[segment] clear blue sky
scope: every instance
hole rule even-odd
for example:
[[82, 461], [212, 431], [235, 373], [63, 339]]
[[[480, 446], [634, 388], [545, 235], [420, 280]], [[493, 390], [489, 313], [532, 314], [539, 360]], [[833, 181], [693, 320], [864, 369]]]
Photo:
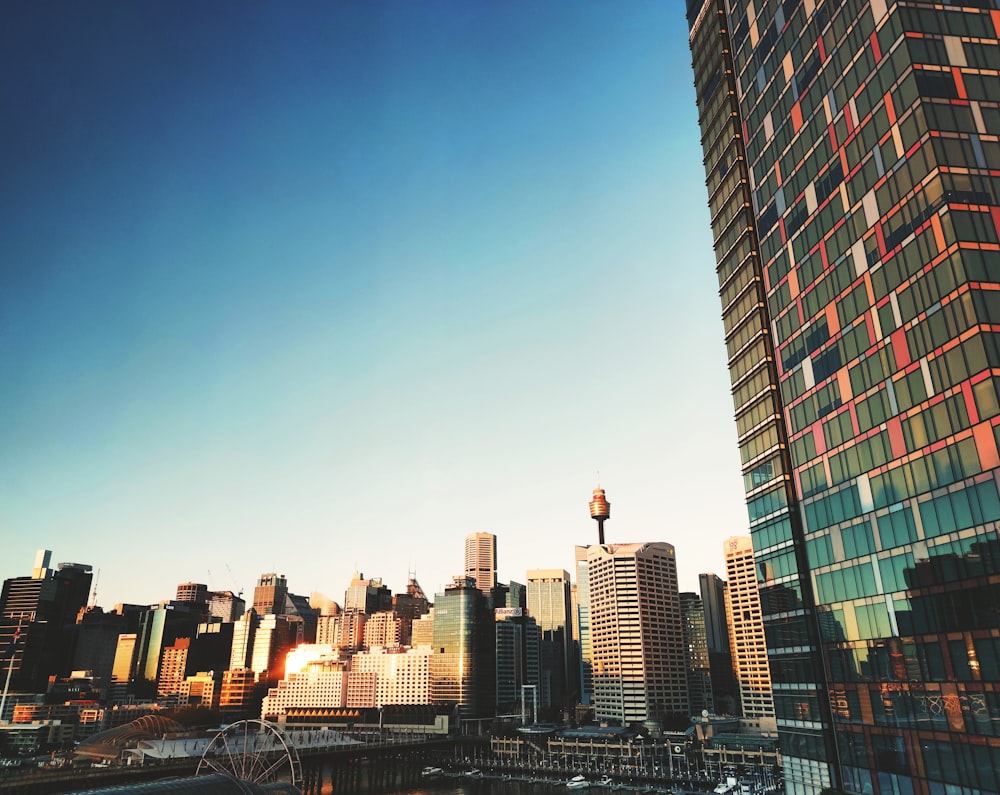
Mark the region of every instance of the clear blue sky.
[[100, 569], [99, 604], [172, 598], [177, 582], [251, 590], [260, 572], [284, 573], [296, 594], [318, 590], [339, 601], [355, 568], [401, 591], [411, 569], [430, 594], [462, 570], [463, 537], [478, 530], [498, 534], [500, 579], [523, 581], [526, 568], [572, 568], [573, 546], [597, 541], [586, 507], [599, 471], [613, 509], [608, 541], [662, 540], [676, 545], [682, 588], [695, 588], [699, 571], [722, 571], [722, 540], [746, 530], [682, 3], [659, 0], [312, 2], [12, 2], [0, 3], [0, 153], [0, 542], [0, 578], [29, 574], [36, 548]]

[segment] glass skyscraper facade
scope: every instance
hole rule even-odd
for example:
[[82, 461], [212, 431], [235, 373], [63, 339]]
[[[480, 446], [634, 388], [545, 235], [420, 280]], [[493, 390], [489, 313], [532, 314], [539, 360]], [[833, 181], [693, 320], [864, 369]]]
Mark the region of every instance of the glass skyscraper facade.
[[944, 4], [882, 0], [687, 0], [687, 13], [725, 334], [787, 791], [808, 793], [833, 785], [858, 794], [1000, 792], [1000, 573], [998, 451], [1000, 348], [1000, 142], [1000, 14], [996, 0], [967, 0]]

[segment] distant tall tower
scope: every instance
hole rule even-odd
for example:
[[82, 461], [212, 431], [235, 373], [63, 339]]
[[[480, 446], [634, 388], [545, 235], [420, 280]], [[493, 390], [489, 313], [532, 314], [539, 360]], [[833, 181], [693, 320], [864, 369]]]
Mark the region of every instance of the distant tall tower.
[[253, 608], [259, 615], [284, 613], [285, 608], [285, 598], [288, 592], [286, 576], [273, 573], [265, 573], [260, 576], [254, 591]]
[[479, 590], [488, 596], [497, 583], [497, 540], [495, 535], [490, 533], [475, 533], [467, 536], [465, 540], [465, 577], [474, 579]]
[[593, 699], [596, 719], [617, 719], [622, 725], [687, 715], [689, 708], [682, 622], [674, 546], [661, 542], [589, 546], [587, 555], [588, 565], [593, 676]]
[[598, 537], [600, 546], [605, 543], [604, 530], [604, 522], [610, 518], [610, 504], [606, 499], [604, 490], [599, 486], [593, 490], [593, 497], [589, 504], [591, 518], [598, 522]]
[[751, 538], [746, 536], [728, 538], [724, 543], [724, 553], [727, 573], [726, 594], [726, 607], [734, 670], [738, 682], [743, 716], [756, 719], [767, 718], [774, 719], [775, 714], [766, 641]]

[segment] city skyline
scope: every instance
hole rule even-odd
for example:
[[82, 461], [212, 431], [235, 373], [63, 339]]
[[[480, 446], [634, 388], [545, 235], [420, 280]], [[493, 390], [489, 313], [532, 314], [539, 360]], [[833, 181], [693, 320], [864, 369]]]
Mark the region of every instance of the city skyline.
[[624, 16], [615, 5], [446, 3], [306, 4], [295, 15], [273, 5], [172, 8], [99, 3], [4, 6], [0, 60], [13, 79], [0, 87], [3, 106], [18, 116], [0, 132], [11, 162], [0, 197], [7, 222], [0, 231], [3, 270], [0, 414], [0, 578], [22, 575], [39, 547], [94, 566], [98, 604], [157, 602], [186, 580], [249, 594], [261, 572], [281, 572], [298, 593], [321, 592], [335, 599], [356, 570], [403, 591], [410, 570], [434, 594], [462, 570], [462, 538], [475, 531], [497, 534], [499, 577], [506, 582], [536, 568], [571, 569], [574, 546], [597, 540], [584, 504], [599, 477], [615, 504], [608, 543], [655, 539], [675, 545], [682, 588], [692, 589], [700, 572], [721, 570], [721, 540], [747, 531], [719, 316], [683, 8], [637, 1]]

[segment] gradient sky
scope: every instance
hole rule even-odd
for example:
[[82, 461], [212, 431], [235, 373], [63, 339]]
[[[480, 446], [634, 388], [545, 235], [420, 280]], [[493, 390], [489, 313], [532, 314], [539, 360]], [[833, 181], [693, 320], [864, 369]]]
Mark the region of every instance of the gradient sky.
[[682, 3], [653, 0], [314, 2], [11, 2], [0, 3], [0, 153], [0, 578], [30, 574], [36, 548], [99, 569], [98, 604], [171, 599], [179, 581], [251, 592], [261, 572], [284, 573], [294, 593], [322, 592], [339, 601], [355, 569], [401, 591], [412, 569], [429, 595], [462, 571], [463, 537], [479, 530], [498, 535], [500, 578], [523, 582], [527, 568], [573, 568], [573, 545], [597, 542], [586, 505], [599, 475], [612, 506], [607, 541], [666, 541], [676, 546], [682, 589], [694, 589], [699, 571], [722, 571], [722, 539], [747, 532]]

